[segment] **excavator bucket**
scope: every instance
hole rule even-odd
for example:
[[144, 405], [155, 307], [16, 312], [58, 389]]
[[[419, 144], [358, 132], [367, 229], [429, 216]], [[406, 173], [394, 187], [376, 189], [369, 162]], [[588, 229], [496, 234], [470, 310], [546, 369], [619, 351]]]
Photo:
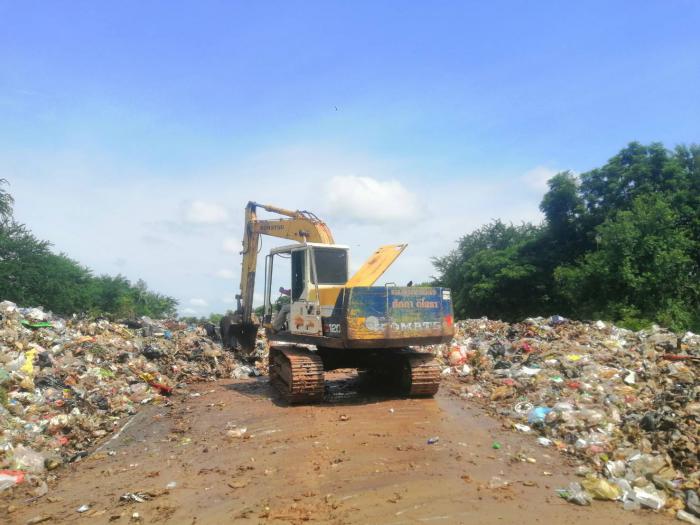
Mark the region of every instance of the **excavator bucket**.
[[407, 244], [396, 244], [394, 245], [385, 245], [376, 250], [363, 265], [349, 280], [345, 286], [350, 287], [372, 286], [376, 281], [406, 248]]
[[247, 323], [237, 322], [236, 316], [225, 316], [221, 319], [220, 328], [223, 347], [245, 355], [249, 355], [255, 350], [256, 338], [259, 326], [257, 323]]

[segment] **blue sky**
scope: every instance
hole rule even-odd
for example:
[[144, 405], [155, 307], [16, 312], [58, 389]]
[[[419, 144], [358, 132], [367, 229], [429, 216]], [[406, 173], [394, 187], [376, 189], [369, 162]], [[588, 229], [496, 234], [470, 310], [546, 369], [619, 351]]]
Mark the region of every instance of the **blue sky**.
[[122, 273], [178, 298], [186, 312], [205, 313], [226, 309], [237, 288], [242, 207], [248, 199], [316, 211], [328, 221], [338, 241], [352, 246], [355, 266], [380, 243], [406, 241], [411, 245], [386, 278], [392, 280], [423, 280], [431, 274], [430, 256], [447, 252], [458, 237], [490, 219], [541, 220], [537, 208], [547, 177], [565, 168], [581, 172], [601, 164], [629, 141], [663, 141], [667, 146], [699, 141], [700, 117], [700, 3], [693, 0], [602, 2], [191, 2], [0, 2], [0, 176], [10, 181], [18, 218], [65, 252], [99, 272]]

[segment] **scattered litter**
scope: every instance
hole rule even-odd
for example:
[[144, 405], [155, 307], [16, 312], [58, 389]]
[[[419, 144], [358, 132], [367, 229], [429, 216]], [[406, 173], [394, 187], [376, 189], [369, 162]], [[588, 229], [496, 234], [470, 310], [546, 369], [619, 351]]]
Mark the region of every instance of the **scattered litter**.
[[[593, 499], [617, 500], [628, 510], [641, 508], [662, 509], [689, 523], [700, 517], [699, 497], [700, 443], [700, 336], [690, 333], [678, 335], [656, 326], [636, 333], [604, 322], [585, 323], [554, 316], [512, 324], [485, 319], [457, 321], [454, 342], [433, 348], [441, 356], [445, 380], [460, 385], [459, 397], [483, 403], [517, 431], [533, 434], [540, 446], [553, 447], [569, 456], [582, 480], [556, 492], [563, 498], [578, 505], [590, 505]], [[97, 443], [124, 430], [142, 404], [170, 404], [170, 396], [178, 391], [195, 399], [204, 394], [186, 392], [187, 384], [204, 380], [253, 376], [266, 373], [266, 342], [259, 340], [251, 363], [242, 363], [207, 336], [203, 328], [188, 327], [175, 321], [156, 321], [145, 317], [127, 324], [100, 319], [63, 319], [37, 308], [20, 308], [8, 301], [0, 302], [0, 420], [2, 424], [0, 443], [0, 491], [43, 477], [61, 465], [84, 459]], [[154, 497], [145, 491], [122, 494], [121, 500], [140, 503]], [[226, 437], [248, 439], [247, 428], [226, 428]], [[44, 492], [45, 482], [31, 481], [36, 496]], [[176, 437], [181, 446], [191, 445], [191, 437]], [[51, 516], [36, 516], [31, 524], [51, 520]], [[493, 441], [491, 449], [502, 449], [501, 442]], [[428, 439], [428, 444], [438, 443], [438, 436]], [[140, 514], [134, 513], [131, 520], [140, 521]], [[523, 454], [520, 460], [535, 462]], [[165, 488], [177, 487], [172, 481]]]
[[654, 510], [659, 510], [665, 506], [666, 498], [664, 494], [652, 486], [646, 486], [644, 487], [634, 487], [634, 497], [642, 506], [650, 508]]
[[488, 486], [491, 489], [501, 489], [506, 487], [510, 485], [510, 482], [501, 478], [497, 476], [493, 476], [489, 481]]
[[[191, 327], [174, 320], [157, 321], [147, 317], [123, 322], [75, 317], [63, 319], [39, 308], [22, 308], [9, 301], [2, 301], [0, 309], [0, 492], [23, 482], [25, 474], [42, 478], [60, 466], [86, 457], [89, 450], [100, 451], [107, 442], [125, 430], [142, 404], [168, 404], [170, 396], [179, 389], [186, 394], [187, 383], [236, 377], [245, 369], [247, 376], [252, 370], [258, 375], [266, 373], [267, 344], [261, 336], [252, 358], [243, 363], [207, 335], [204, 327]], [[195, 391], [190, 397], [199, 397], [201, 393]]]
[[17, 484], [19, 484], [23, 482], [25, 478], [25, 472], [21, 470], [0, 470], [0, 491], [10, 488]]
[[552, 410], [551, 408], [539, 406], [532, 409], [528, 414], [528, 423], [533, 424], [544, 423], [546, 417]]
[[700, 525], [700, 518], [697, 517], [683, 510], [678, 510], [676, 514], [677, 519], [694, 525]]
[[53, 519], [52, 516], [48, 515], [41, 515], [32, 518], [26, 521], [26, 525], [35, 525], [46, 522]]
[[622, 498], [622, 491], [620, 487], [610, 482], [603, 478], [598, 478], [592, 477], [586, 479], [581, 482], [581, 485], [584, 489], [593, 499], [606, 500], [616, 500]]
[[700, 518], [700, 497], [697, 491], [689, 489], [685, 492], [686, 498], [686, 506], [688, 511], [694, 515]]
[[[656, 326], [636, 332], [601, 321], [591, 323], [572, 321], [559, 316], [531, 318], [514, 324], [482, 318], [455, 322], [456, 333], [452, 343], [433, 347], [443, 365], [452, 371], [447, 381], [460, 386], [451, 390], [461, 398], [479, 403], [514, 430], [535, 435], [538, 445], [553, 448], [569, 456], [582, 481], [558, 492], [569, 502], [588, 506], [593, 499], [618, 500], [627, 509], [644, 508], [680, 510], [700, 518], [700, 502], [694, 507], [700, 485], [700, 373], [700, 336], [692, 333], [677, 334]], [[459, 373], [466, 364], [471, 372], [465, 375]], [[491, 447], [498, 450], [502, 445], [495, 441]]]
[[571, 503], [582, 506], [587, 506], [591, 504], [591, 498], [583, 489], [579, 483], [572, 482], [567, 489], [560, 489], [557, 491], [560, 497]]
[[142, 503], [153, 498], [150, 493], [144, 492], [137, 492], [135, 493], [126, 493], [119, 497], [121, 501], [131, 501], [139, 503]]
[[233, 438], [241, 438], [246, 437], [247, 429], [246, 427], [242, 427], [240, 428], [236, 428], [228, 430], [226, 433], [227, 436]]

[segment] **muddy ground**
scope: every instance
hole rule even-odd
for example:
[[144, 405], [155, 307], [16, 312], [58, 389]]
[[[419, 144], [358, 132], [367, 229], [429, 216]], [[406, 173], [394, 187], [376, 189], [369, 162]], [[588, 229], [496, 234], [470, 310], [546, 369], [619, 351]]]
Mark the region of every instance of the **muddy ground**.
[[[555, 451], [537, 446], [535, 438], [507, 431], [479, 407], [454, 397], [445, 383], [435, 399], [396, 399], [367, 390], [363, 383], [344, 374], [331, 374], [329, 398], [320, 406], [288, 406], [270, 390], [266, 378], [221, 381], [193, 386], [189, 395], [173, 397], [170, 406], [147, 406], [129, 421], [123, 430], [88, 458], [57, 471], [58, 479], [50, 484], [48, 494], [32, 502], [22, 489], [1, 501], [0, 519], [22, 525], [35, 518], [51, 518], [44, 523], [154, 523], [199, 524], [241, 523], [434, 524], [468, 523], [571, 524], [661, 524], [676, 521], [650, 511], [626, 512], [616, 503], [596, 502], [590, 507], [578, 507], [559, 499], [554, 491], [575, 478], [565, 459]], [[126, 493], [142, 493], [143, 502], [119, 499]], [[511, 482], [505, 487], [493, 488], [496, 478]], [[87, 504], [90, 510], [80, 513], [76, 509]], [[433, 436], [440, 439], [432, 445], [427, 442]]]

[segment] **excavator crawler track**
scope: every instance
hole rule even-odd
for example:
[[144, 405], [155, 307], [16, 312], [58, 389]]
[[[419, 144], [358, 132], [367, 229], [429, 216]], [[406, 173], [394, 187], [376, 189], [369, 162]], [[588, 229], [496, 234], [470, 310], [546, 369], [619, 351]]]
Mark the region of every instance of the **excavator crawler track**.
[[412, 397], [431, 397], [435, 395], [439, 388], [441, 373], [439, 365], [432, 354], [418, 353], [414, 353], [403, 356], [401, 376], [401, 389], [403, 394]]
[[269, 375], [271, 383], [285, 398], [291, 404], [320, 402], [323, 398], [324, 390], [324, 369], [322, 360], [318, 355], [305, 348], [296, 346], [271, 346], [269, 354]]

